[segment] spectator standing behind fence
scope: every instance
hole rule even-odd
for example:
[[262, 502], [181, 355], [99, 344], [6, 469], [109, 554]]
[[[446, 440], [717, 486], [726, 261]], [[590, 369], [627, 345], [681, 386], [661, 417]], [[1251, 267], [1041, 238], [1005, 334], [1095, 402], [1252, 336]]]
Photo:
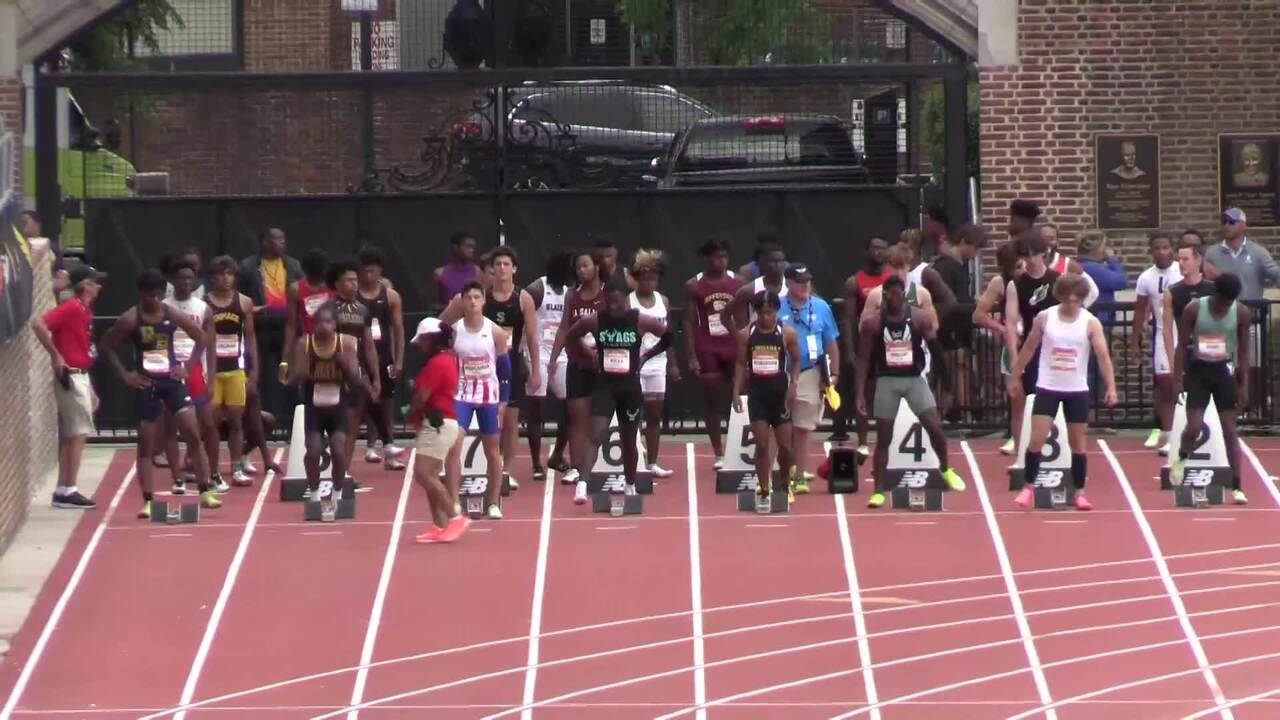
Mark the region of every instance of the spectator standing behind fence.
[[59, 422], [59, 468], [58, 485], [51, 500], [54, 507], [78, 509], [94, 508], [96, 504], [77, 490], [76, 480], [87, 436], [95, 430], [93, 415], [100, 401], [90, 384], [89, 371], [93, 363], [93, 353], [91, 343], [92, 305], [100, 291], [100, 281], [107, 276], [86, 265], [82, 265], [69, 273], [68, 280], [74, 295], [43, 316], [32, 320], [33, 331], [51, 357]]
[[460, 293], [463, 286], [469, 282], [481, 280], [481, 270], [474, 260], [477, 244], [476, 240], [469, 232], [461, 231], [450, 237], [451, 259], [449, 263], [434, 270], [433, 275], [434, 286], [436, 290], [436, 305], [442, 308], [450, 303], [453, 298]]
[[[287, 318], [287, 292], [289, 285], [303, 276], [300, 262], [286, 254], [287, 239], [284, 231], [277, 227], [268, 227], [259, 236], [259, 252], [242, 259], [240, 266], [239, 290], [253, 301], [258, 348], [258, 358], [266, 368], [276, 368], [284, 358], [284, 329]], [[283, 403], [283, 390], [275, 372], [260, 372], [259, 377], [262, 405], [277, 417], [292, 417]]]
[[1102, 324], [1109, 344], [1114, 321], [1115, 291], [1127, 289], [1128, 283], [1125, 268], [1116, 257], [1114, 251], [1108, 244], [1105, 234], [1099, 230], [1088, 230], [1082, 234], [1078, 242], [1079, 261], [1084, 271], [1098, 287], [1097, 303], [1103, 305], [1094, 314]]

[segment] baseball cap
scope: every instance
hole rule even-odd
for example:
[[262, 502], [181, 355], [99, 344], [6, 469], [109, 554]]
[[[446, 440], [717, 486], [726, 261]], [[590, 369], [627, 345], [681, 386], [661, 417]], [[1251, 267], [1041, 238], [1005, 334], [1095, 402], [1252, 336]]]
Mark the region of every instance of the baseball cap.
[[812, 279], [812, 274], [808, 269], [806, 264], [802, 263], [794, 263], [789, 265], [785, 271], [784, 275], [787, 280], [798, 281], [806, 281]]
[[73, 287], [86, 280], [91, 279], [101, 281], [107, 277], [107, 273], [98, 271], [96, 268], [88, 265], [80, 265], [69, 271], [69, 279], [70, 283]]
[[1229, 224], [1246, 223], [1247, 219], [1244, 211], [1237, 207], [1231, 207], [1224, 211], [1222, 215], [1222, 220], [1224, 224]]
[[416, 343], [420, 338], [425, 336], [439, 334], [443, 331], [444, 326], [438, 318], [432, 317], [427, 317], [420, 321], [418, 325], [414, 336], [411, 341]]

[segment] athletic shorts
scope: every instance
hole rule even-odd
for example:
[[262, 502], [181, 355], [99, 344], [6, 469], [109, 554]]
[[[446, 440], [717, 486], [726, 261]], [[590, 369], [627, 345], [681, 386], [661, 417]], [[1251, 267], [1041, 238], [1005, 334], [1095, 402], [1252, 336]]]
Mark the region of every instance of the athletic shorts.
[[230, 371], [217, 372], [214, 376], [213, 404], [229, 407], [245, 407], [247, 395], [247, 376], [245, 370], [238, 369]]
[[1022, 374], [1022, 384], [1023, 392], [1029, 394], [1033, 392], [1037, 392], [1038, 373], [1040, 352], [1038, 348], [1036, 353], [1031, 357]]
[[152, 383], [151, 387], [142, 391], [140, 417], [143, 421], [152, 422], [158, 420], [166, 408], [173, 416], [191, 405], [191, 397], [185, 384], [170, 378], [150, 378]]
[[342, 405], [320, 408], [310, 405], [306, 405], [304, 410], [305, 432], [326, 434], [332, 436], [338, 433], [344, 433], [347, 429], [347, 411]]
[[577, 399], [592, 396], [596, 380], [596, 374], [592, 368], [571, 362], [567, 363], [566, 382], [567, 399]]
[[457, 420], [450, 418], [445, 418], [440, 428], [431, 427], [430, 423], [424, 421], [416, 436], [415, 452], [420, 455], [443, 461], [452, 447], [456, 442], [461, 431]]
[[498, 403], [473, 403], [462, 401], [455, 401], [456, 413], [458, 417], [457, 421], [460, 428], [469, 429], [474, 418], [477, 425], [479, 434], [483, 436], [491, 436], [499, 434], [498, 407]]
[[815, 367], [801, 371], [797, 388], [796, 399], [792, 414], [792, 422], [795, 427], [802, 430], [811, 431], [815, 429], [823, 413], [824, 401], [821, 390], [821, 372]]
[[389, 400], [395, 398], [396, 381], [391, 378], [389, 368], [391, 364], [391, 359], [389, 355], [384, 358], [380, 351], [379, 356], [379, 373], [380, 389], [379, 400]]
[[1218, 411], [1235, 410], [1238, 405], [1238, 397], [1236, 383], [1230, 368], [1226, 363], [1206, 363], [1195, 361], [1188, 363], [1183, 384], [1187, 394], [1187, 408], [1192, 409], [1205, 409], [1211, 397]]
[[1062, 408], [1065, 421], [1070, 424], [1081, 424], [1087, 422], [1090, 407], [1091, 391], [1065, 392], [1036, 388], [1031, 414], [1055, 418], [1060, 407]]
[[530, 397], [543, 398], [547, 396], [548, 391], [557, 398], [563, 399], [566, 395], [567, 367], [569, 363], [562, 357], [551, 371], [544, 369], [540, 379], [540, 384], [526, 394]]
[[736, 350], [732, 347], [725, 348], [721, 347], [697, 347], [695, 351], [700, 368], [700, 376], [712, 375], [731, 380], [734, 376], [736, 361]]
[[1156, 375], [1169, 375], [1172, 371], [1170, 356], [1166, 351], [1164, 346], [1163, 333], [1158, 333], [1153, 346], [1152, 363], [1153, 373]]
[[882, 375], [877, 378], [875, 387], [872, 414], [877, 419], [894, 420], [897, 415], [902, 400], [906, 400], [908, 407], [918, 416], [927, 411], [936, 408], [936, 401], [925, 379], [918, 375], [906, 376]]
[[202, 408], [210, 402], [206, 396], [207, 384], [204, 371], [202, 366], [198, 365], [193, 372], [189, 374], [186, 381], [186, 385], [195, 407]]
[[971, 350], [974, 340], [974, 328], [971, 311], [963, 309], [956, 309], [941, 324], [938, 335], [941, 346], [946, 350]]
[[513, 404], [518, 406], [526, 395], [525, 388], [528, 376], [523, 358], [516, 356], [511, 358], [511, 379], [500, 381], [499, 386], [499, 394], [500, 402], [504, 404]]
[[610, 418], [616, 413], [620, 422], [624, 421], [639, 422], [643, 399], [640, 383], [637, 377], [629, 377], [621, 379], [597, 379], [591, 398], [591, 416], [602, 418]]
[[658, 373], [641, 373], [640, 380], [642, 394], [646, 396], [661, 395], [665, 395], [667, 384], [667, 375], [665, 371]]
[[753, 387], [749, 382], [746, 391], [748, 420], [752, 423], [763, 422], [773, 428], [792, 422], [791, 413], [786, 403], [787, 387], [786, 383], [771, 383], [763, 386]]
[[90, 435], [95, 432], [92, 404], [92, 391], [89, 375], [83, 372], [69, 373], [70, 388], [65, 389], [55, 380], [54, 391], [58, 412], [59, 431], [63, 439]]

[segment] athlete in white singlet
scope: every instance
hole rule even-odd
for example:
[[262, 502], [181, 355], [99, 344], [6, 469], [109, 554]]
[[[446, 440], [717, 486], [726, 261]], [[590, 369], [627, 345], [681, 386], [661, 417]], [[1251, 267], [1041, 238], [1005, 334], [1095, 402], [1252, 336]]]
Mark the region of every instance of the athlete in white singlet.
[[[1160, 447], [1160, 455], [1168, 455], [1168, 435], [1171, 429], [1175, 399], [1173, 391], [1175, 377], [1172, 373], [1172, 355], [1165, 346], [1164, 316], [1161, 310], [1165, 291], [1174, 284], [1181, 281], [1182, 276], [1175, 259], [1171, 236], [1161, 231], [1150, 235], [1149, 248], [1154, 263], [1140, 274], [1136, 283], [1136, 298], [1133, 316], [1133, 332], [1129, 345], [1130, 356], [1135, 365], [1141, 363], [1143, 345], [1148, 346], [1155, 383], [1155, 409], [1159, 426], [1152, 430], [1144, 446], [1150, 448]], [[1147, 321], [1154, 314], [1153, 328], [1148, 332]]]
[[[549, 360], [552, 346], [563, 320], [566, 296], [574, 276], [572, 260], [568, 253], [560, 252], [548, 259], [545, 275], [537, 279], [526, 288], [534, 301], [540, 360], [545, 363]], [[539, 385], [530, 389], [526, 396], [525, 419], [534, 481], [544, 481], [546, 477], [541, 450], [545, 403], [549, 394], [562, 401], [566, 396], [567, 357], [560, 357], [555, 364], [544, 367]], [[563, 455], [568, 436], [568, 424], [561, 421], [558, 425], [555, 443], [546, 466], [561, 472], [567, 469]]]
[[[640, 370], [640, 380], [643, 402], [645, 447], [649, 457], [641, 459], [655, 477], [663, 478], [671, 476], [673, 472], [657, 464], [661, 436], [661, 424], [668, 378], [679, 380], [678, 363], [668, 361], [668, 353], [662, 352], [646, 362]], [[639, 314], [669, 325], [670, 301], [657, 291], [665, 266], [662, 251], [641, 249], [636, 254], [631, 267], [631, 276], [636, 280], [636, 290], [629, 295], [629, 307], [638, 309]], [[646, 332], [642, 337], [642, 352], [647, 352], [658, 344], [659, 336]]]

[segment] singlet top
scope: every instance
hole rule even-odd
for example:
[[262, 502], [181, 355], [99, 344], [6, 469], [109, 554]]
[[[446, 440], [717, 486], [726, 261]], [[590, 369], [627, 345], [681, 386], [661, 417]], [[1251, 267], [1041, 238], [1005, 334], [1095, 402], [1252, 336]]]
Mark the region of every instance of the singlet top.
[[[629, 297], [629, 304], [632, 309], [637, 309], [640, 315], [651, 317], [665, 324], [668, 318], [668, 310], [667, 305], [661, 293], [654, 292], [653, 297], [654, 303], [652, 307], [645, 308], [640, 302], [637, 293], [633, 291]], [[647, 376], [656, 376], [665, 375], [667, 371], [667, 352], [665, 351], [644, 363], [641, 373]], [[647, 351], [657, 345], [659, 337], [651, 333], [645, 332], [642, 337], [642, 350]]]
[[1151, 313], [1154, 318], [1152, 331], [1154, 341], [1163, 346], [1163, 314], [1160, 310], [1163, 292], [1182, 279], [1180, 271], [1176, 264], [1172, 264], [1163, 269], [1153, 266], [1149, 267], [1140, 274], [1135, 285], [1136, 296], [1149, 298]]
[[162, 315], [158, 321], [148, 322], [143, 318], [141, 308], [137, 309], [137, 326], [133, 332], [136, 351], [136, 367], [140, 373], [153, 378], [168, 378], [177, 361], [174, 352], [174, 334], [177, 327], [172, 318], [171, 309], [167, 306], [162, 306]]
[[1070, 258], [1061, 253], [1055, 253], [1055, 257], [1051, 263], [1047, 263], [1047, 268], [1060, 275], [1066, 273], [1070, 260]]
[[508, 332], [510, 340], [509, 353], [514, 359], [520, 348], [524, 333], [524, 320], [520, 300], [522, 290], [518, 287], [513, 287], [511, 294], [505, 301], [497, 300], [491, 287], [486, 292], [483, 315]]
[[309, 361], [309, 372], [305, 390], [307, 403], [313, 407], [323, 409], [338, 407], [345, 407], [345, 385], [342, 381], [341, 372], [336, 359], [341, 337], [335, 334], [331, 344], [326, 350], [321, 348], [314, 335], [308, 334], [306, 338], [306, 350]]
[[310, 285], [304, 277], [297, 281], [298, 318], [300, 318], [303, 332], [310, 334], [313, 330], [313, 319], [317, 310], [335, 296], [335, 291], [323, 284], [315, 286]]
[[640, 368], [641, 340], [638, 326], [639, 310], [630, 309], [617, 319], [604, 312], [597, 314], [598, 327], [594, 334], [597, 357], [597, 366], [600, 380], [622, 380], [638, 378]]
[[215, 371], [220, 373], [234, 371], [240, 369], [240, 360], [243, 347], [245, 316], [240, 301], [240, 294], [236, 293], [229, 305], [221, 306], [215, 302], [213, 294], [209, 295], [207, 301], [213, 316], [213, 325], [216, 365]]
[[1094, 316], [1082, 307], [1077, 318], [1069, 322], [1061, 319], [1061, 307], [1048, 312], [1042, 335], [1038, 368], [1037, 389], [1059, 392], [1075, 392], [1088, 391], [1088, 369], [1091, 350], [1088, 334], [1089, 322]]
[[921, 262], [908, 273], [908, 284], [921, 285], [923, 284], [923, 271], [930, 266], [925, 262]]
[[747, 345], [747, 366], [748, 370], [747, 385], [748, 391], [762, 389], [767, 391], [785, 388], [789, 381], [784, 337], [781, 323], [776, 323], [772, 331], [764, 332], [754, 322], [750, 327]]
[[908, 377], [922, 374], [927, 364], [927, 357], [923, 334], [915, 328], [912, 319], [911, 306], [907, 307], [903, 318], [896, 320], [889, 318], [886, 308], [882, 304], [880, 314], [881, 332], [876, 339], [873, 355], [875, 363], [875, 374], [900, 377]]
[[1039, 313], [1058, 304], [1058, 300], [1054, 296], [1052, 290], [1054, 283], [1060, 274], [1052, 270], [1046, 270], [1045, 274], [1039, 278], [1032, 278], [1029, 273], [1025, 273], [1014, 280], [1014, 286], [1016, 291], [1022, 330], [1020, 341], [1024, 343], [1035, 318]]
[[734, 339], [728, 327], [723, 323], [720, 313], [728, 306], [741, 283], [730, 274], [726, 273], [724, 277], [718, 280], [710, 280], [704, 276], [698, 277], [695, 281], [692, 294], [696, 307], [697, 326], [695, 330], [695, 341], [699, 346], [710, 347], [733, 348]]
[[857, 271], [854, 276], [855, 283], [858, 293], [856, 311], [860, 315], [872, 290], [880, 286], [892, 275], [892, 271], [887, 267], [882, 267], [882, 271], [875, 275], [869, 274], [865, 269]]
[[1209, 298], [1200, 298], [1195, 301], [1198, 306], [1196, 325], [1192, 333], [1190, 350], [1194, 361], [1207, 364], [1220, 364], [1234, 361], [1237, 353], [1237, 311], [1238, 303], [1233, 301], [1226, 314], [1220, 318], [1214, 316], [1210, 308]]
[[[357, 300], [346, 300], [335, 296], [332, 301], [338, 335], [347, 337], [356, 350], [359, 359], [362, 351], [362, 342], [369, 312], [368, 308], [363, 303], [359, 301], [357, 292]], [[357, 364], [358, 367], [360, 363], [358, 358]]]
[[[179, 301], [171, 296], [164, 299], [165, 304], [188, 317], [198, 326], [203, 327], [207, 306], [206, 302], [193, 294], [185, 301]], [[187, 362], [191, 357], [195, 344], [193, 339], [181, 328], [175, 328], [173, 341], [175, 358], [178, 362]], [[201, 367], [201, 359], [197, 359], [193, 369]]]
[[[597, 315], [604, 308], [606, 300], [603, 286], [592, 299], [586, 299], [576, 290], [565, 302], [564, 316], [570, 325], [583, 318]], [[582, 336], [582, 342], [567, 346], [568, 359], [570, 364], [587, 369], [593, 369], [597, 366], [594, 348], [595, 338], [590, 334]]]
[[389, 357], [391, 346], [391, 316], [388, 292], [386, 285], [380, 284], [377, 294], [371, 298], [365, 296], [361, 291], [357, 291], [357, 300], [366, 307], [368, 326], [376, 348], [380, 357]]
[[1215, 290], [1215, 283], [1202, 277], [1201, 282], [1194, 284], [1189, 284], [1184, 280], [1169, 287], [1175, 330], [1175, 344], [1177, 340], [1176, 328], [1180, 327], [1183, 313], [1190, 302], [1196, 299], [1214, 294]]
[[476, 404], [495, 404], [499, 402], [499, 384], [496, 371], [496, 347], [494, 337], [495, 322], [485, 317], [481, 328], [474, 332], [467, 329], [465, 318], [454, 322], [454, 351], [458, 358], [459, 378], [455, 400]]
[[[765, 280], [762, 276], [754, 278], [752, 289], [752, 294], [753, 298], [760, 293], [768, 290]], [[787, 283], [783, 279], [778, 295], [780, 303], [786, 302], [788, 295]], [[749, 323], [754, 323], [756, 319], [756, 312], [752, 306], [748, 303], [747, 310], [748, 308]]]
[[[563, 286], [558, 293], [551, 287], [544, 276], [541, 280], [543, 290], [541, 303], [536, 311], [536, 324], [542, 359], [548, 358], [565, 312], [565, 298], [568, 288]], [[564, 362], [563, 355], [558, 362]]]

